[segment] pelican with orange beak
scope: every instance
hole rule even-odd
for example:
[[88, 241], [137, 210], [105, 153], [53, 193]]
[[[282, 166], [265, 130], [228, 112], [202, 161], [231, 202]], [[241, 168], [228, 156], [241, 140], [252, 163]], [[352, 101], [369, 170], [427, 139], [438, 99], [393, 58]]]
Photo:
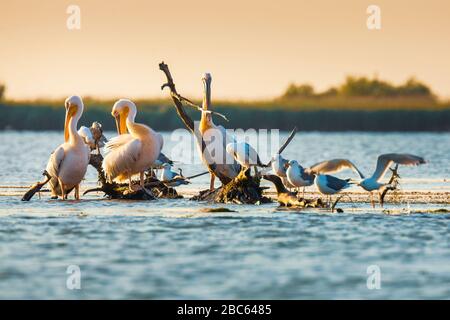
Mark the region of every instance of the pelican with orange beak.
[[[204, 88], [203, 93], [202, 112], [199, 126], [198, 149], [203, 163], [207, 166], [210, 173], [210, 191], [214, 190], [214, 184], [216, 175], [225, 185], [239, 174], [241, 167], [236, 161], [231, 154], [226, 151], [226, 146], [230, 143], [234, 143], [236, 142], [233, 135], [229, 134], [223, 126], [214, 124], [212, 119], [211, 102], [211, 84], [212, 78], [209, 73], [206, 73], [202, 76], [202, 80]], [[201, 139], [205, 144], [205, 150], [202, 149]]]
[[49, 182], [51, 190], [52, 198], [56, 198], [60, 195], [63, 200], [67, 199], [67, 195], [75, 188], [74, 196], [77, 201], [80, 197], [79, 192], [79, 186], [86, 173], [89, 160], [89, 152], [82, 137], [77, 133], [77, 124], [83, 112], [84, 105], [80, 96], [70, 96], [65, 102], [66, 114], [64, 132], [65, 142], [58, 147], [51, 155], [46, 169], [51, 178]]
[[137, 107], [131, 100], [125, 99], [120, 99], [114, 105], [111, 113], [116, 121], [117, 130], [119, 135], [113, 138], [105, 145], [106, 153], [102, 166], [108, 180], [122, 182], [128, 180], [130, 190], [135, 191], [136, 189], [132, 184], [132, 175], [140, 174], [140, 188], [144, 189], [144, 172], [150, 168], [155, 162], [160, 154], [163, 144], [162, 136], [146, 125], [135, 122], [135, 117], [137, 113]]

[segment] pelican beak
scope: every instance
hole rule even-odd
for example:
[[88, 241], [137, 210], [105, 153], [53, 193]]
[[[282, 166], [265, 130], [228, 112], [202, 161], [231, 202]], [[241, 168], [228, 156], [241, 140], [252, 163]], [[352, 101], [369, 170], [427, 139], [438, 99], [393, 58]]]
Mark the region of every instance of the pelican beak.
[[204, 96], [203, 100], [202, 107], [204, 110], [208, 110], [210, 109], [211, 99], [211, 78], [209, 77], [203, 77], [202, 79], [204, 86]]
[[126, 117], [121, 115], [120, 113], [113, 114], [115, 118], [117, 131], [119, 135], [125, 134], [127, 133], [126, 118]]
[[65, 123], [64, 128], [64, 132], [65, 142], [68, 142], [70, 137], [69, 134], [69, 129], [70, 121], [77, 111], [77, 106], [72, 104], [70, 104], [66, 110]]
[[115, 114], [114, 116], [116, 124], [117, 133], [120, 135], [121, 134], [120, 127], [120, 114]]

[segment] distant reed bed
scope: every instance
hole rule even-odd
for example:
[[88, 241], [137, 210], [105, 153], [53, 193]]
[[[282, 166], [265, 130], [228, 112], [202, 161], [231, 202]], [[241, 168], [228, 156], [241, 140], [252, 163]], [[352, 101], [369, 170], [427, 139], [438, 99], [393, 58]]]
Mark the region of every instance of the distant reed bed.
[[[413, 78], [400, 85], [395, 85], [377, 78], [355, 77], [350, 76], [339, 86], [330, 88], [322, 92], [317, 92], [310, 84], [291, 84], [281, 96], [274, 99], [262, 101], [214, 101], [213, 106], [215, 110], [224, 114], [231, 120], [226, 124], [220, 117], [214, 121], [231, 128], [277, 128], [283, 130], [290, 130], [295, 126], [305, 131], [450, 131], [450, 101], [440, 101], [428, 86]], [[0, 92], [0, 110], [3, 114], [0, 118], [0, 129], [31, 130], [61, 130], [63, 126], [64, 112], [63, 99], [57, 100], [15, 101], [1, 100], [5, 87]], [[150, 100], [135, 100], [139, 110], [136, 120], [149, 125], [157, 130], [171, 130], [183, 127], [169, 99], [152, 99]], [[115, 125], [110, 113], [114, 100], [101, 100], [84, 97], [85, 111], [81, 120], [82, 124], [89, 125], [94, 121], [99, 121], [108, 130], [115, 130]], [[199, 111], [190, 111], [194, 119], [200, 119]]]
[[[215, 122], [231, 128], [277, 128], [283, 130], [289, 130], [296, 126], [303, 131], [450, 131], [450, 105], [436, 104], [426, 106], [413, 103], [410, 108], [397, 101], [371, 102], [367, 99], [359, 99], [355, 101], [328, 101], [324, 102], [302, 101], [297, 104], [291, 101], [285, 103], [281, 101], [261, 102], [217, 102], [213, 107], [219, 112], [226, 114], [230, 121], [226, 123], [219, 117], [215, 118]], [[63, 130], [64, 112], [63, 101], [57, 102], [39, 102], [10, 102], [0, 103], [0, 130], [10, 129], [17, 130]], [[137, 121], [145, 123], [157, 130], [171, 130], [183, 127], [170, 101], [162, 100], [137, 101], [138, 109]], [[88, 126], [94, 121], [99, 121], [108, 130], [115, 130], [115, 124], [110, 112], [114, 101], [93, 101], [85, 100], [85, 111], [80, 123]], [[200, 112], [190, 110], [189, 112], [195, 120], [200, 118]]]

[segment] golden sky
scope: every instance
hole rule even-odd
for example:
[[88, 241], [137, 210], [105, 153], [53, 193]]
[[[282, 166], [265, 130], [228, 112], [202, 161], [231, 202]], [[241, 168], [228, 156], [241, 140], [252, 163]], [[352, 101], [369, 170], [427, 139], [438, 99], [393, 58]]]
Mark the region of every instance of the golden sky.
[[[162, 59], [169, 64], [179, 91], [186, 95], [197, 97], [201, 95], [201, 76], [203, 72], [211, 72], [213, 77], [213, 97], [250, 99], [272, 97], [280, 94], [290, 82], [310, 83], [320, 90], [339, 83], [348, 75], [375, 75], [399, 84], [412, 75], [427, 83], [442, 97], [450, 97], [450, 0], [339, 0], [225, 0], [110, 0], [1, 0], [0, 19], [0, 80], [8, 85], [7, 97], [14, 98], [58, 97], [76, 94], [104, 97], [166, 97], [159, 89], [164, 79], [157, 65]], [[381, 7], [381, 31], [367, 30], [367, 6], [375, 4]], [[81, 10], [81, 30], [67, 30], [67, 6], [77, 4]]]

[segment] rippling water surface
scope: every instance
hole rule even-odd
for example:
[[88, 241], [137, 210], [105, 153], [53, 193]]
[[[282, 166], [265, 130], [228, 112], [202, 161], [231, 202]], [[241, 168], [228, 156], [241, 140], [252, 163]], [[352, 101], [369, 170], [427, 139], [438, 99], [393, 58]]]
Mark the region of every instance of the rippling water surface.
[[[46, 194], [27, 203], [20, 202], [20, 196], [2, 188], [0, 199], [0, 298], [62, 299], [95, 298], [282, 298], [292, 299], [315, 298], [450, 298], [450, 215], [425, 213], [388, 215], [364, 205], [342, 204], [346, 213], [335, 214], [319, 211], [300, 212], [279, 210], [276, 204], [256, 206], [226, 206], [237, 212], [225, 213], [203, 213], [202, 208], [215, 206], [186, 200], [160, 200], [149, 202], [114, 201], [103, 199], [98, 195], [91, 195], [80, 201], [51, 201]], [[285, 152], [284, 157], [299, 159], [306, 166], [327, 158], [349, 157], [365, 172], [370, 173], [374, 168], [377, 154], [386, 152], [403, 151], [425, 156], [431, 163], [417, 168], [400, 168], [402, 177], [411, 178], [404, 183], [404, 189], [449, 190], [450, 135], [446, 134], [429, 134], [309, 133], [298, 135]], [[0, 173], [1, 185], [28, 185], [38, 180], [51, 151], [61, 142], [62, 134], [53, 132], [1, 132], [0, 156], [1, 162]], [[179, 144], [166, 133], [164, 152], [176, 159], [186, 175], [203, 172], [202, 165], [185, 165], [196, 154], [197, 149], [179, 151]], [[68, 265], [78, 265], [81, 270], [81, 290], [67, 290]], [[377, 265], [381, 272], [381, 289], [369, 290], [367, 286], [367, 267]], [[208, 176], [193, 180], [192, 185], [180, 188], [181, 193], [204, 188], [208, 185]], [[411, 209], [446, 208], [441, 205], [414, 205], [402, 204], [390, 208]], [[95, 186], [96, 172], [90, 168], [84, 186]]]

